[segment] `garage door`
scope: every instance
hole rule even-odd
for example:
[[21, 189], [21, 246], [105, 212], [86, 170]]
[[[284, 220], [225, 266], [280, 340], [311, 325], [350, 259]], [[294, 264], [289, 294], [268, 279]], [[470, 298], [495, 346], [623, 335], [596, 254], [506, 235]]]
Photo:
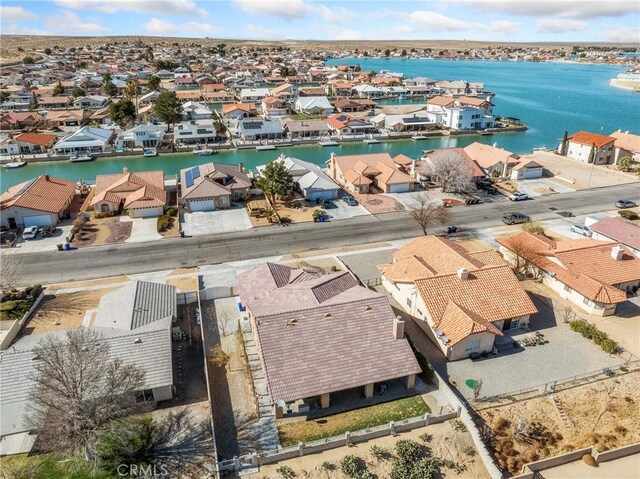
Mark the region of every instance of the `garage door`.
[[189, 205], [192, 212], [201, 211], [211, 211], [215, 210], [215, 206], [213, 200], [203, 200], [201, 201], [190, 201]]
[[338, 197], [338, 190], [331, 189], [327, 190], [317, 189], [307, 189], [305, 195], [307, 199], [315, 201], [317, 199], [321, 198], [330, 199], [334, 199]]
[[33, 216], [29, 216], [23, 217], [23, 220], [25, 227], [36, 226], [40, 227], [43, 226], [52, 226], [53, 224], [51, 215], [35, 215]]
[[156, 217], [161, 215], [162, 213], [162, 207], [157, 207], [159, 208], [151, 208], [137, 209], [134, 214], [134, 217], [139, 218], [143, 218]]
[[524, 175], [524, 179], [537, 179], [542, 177], [542, 169], [540, 168], [529, 168], [525, 170]]
[[390, 185], [389, 191], [392, 193], [408, 192], [410, 189], [410, 184], [397, 184], [395, 185]]

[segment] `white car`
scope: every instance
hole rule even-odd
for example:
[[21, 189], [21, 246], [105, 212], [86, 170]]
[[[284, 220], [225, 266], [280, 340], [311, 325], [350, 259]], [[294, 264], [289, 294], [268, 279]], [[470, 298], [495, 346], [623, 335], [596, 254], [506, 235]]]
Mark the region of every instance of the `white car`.
[[31, 227], [26, 227], [22, 235], [23, 240], [28, 240], [35, 239], [38, 233], [38, 227], [36, 226], [29, 226]]
[[525, 200], [529, 198], [528, 194], [515, 191], [512, 195], [511, 194], [508, 198], [512, 201], [518, 201]]
[[571, 232], [577, 233], [587, 237], [591, 237], [592, 236], [592, 232], [590, 228], [586, 226], [579, 224], [575, 224], [570, 227]]

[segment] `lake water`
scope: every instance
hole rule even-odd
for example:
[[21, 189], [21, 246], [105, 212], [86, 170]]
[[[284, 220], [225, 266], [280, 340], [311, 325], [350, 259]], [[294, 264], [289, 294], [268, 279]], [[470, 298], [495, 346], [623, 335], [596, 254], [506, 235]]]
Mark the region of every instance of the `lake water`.
[[315, 145], [279, 149], [275, 151], [235, 150], [221, 152], [213, 157], [198, 157], [190, 154], [164, 155], [153, 158], [109, 158], [86, 163], [55, 162], [30, 164], [20, 169], [0, 170], [0, 186], [3, 191], [12, 185], [42, 174], [48, 174], [72, 180], [93, 181], [98, 174], [121, 172], [125, 165], [131, 171], [162, 169], [166, 175], [174, 175], [182, 168], [210, 161], [236, 164], [241, 162], [249, 169], [276, 159], [281, 154], [297, 157], [318, 164], [326, 163], [332, 151], [338, 154], [354, 154], [372, 152], [389, 152], [392, 156], [401, 153], [411, 157], [418, 157], [424, 149], [467, 145], [475, 141], [491, 144], [495, 142], [501, 147], [522, 154], [540, 146], [554, 147], [565, 130], [571, 132], [586, 130], [608, 134], [618, 129], [640, 134], [640, 94], [611, 87], [607, 81], [623, 69], [611, 66], [557, 63], [380, 59], [335, 59], [326, 62], [330, 65], [343, 64], [360, 64], [363, 69], [403, 72], [407, 77], [424, 76], [436, 79], [483, 81], [487, 90], [497, 93], [494, 100], [496, 115], [518, 117], [531, 128], [526, 132], [477, 137], [444, 138], [421, 141], [404, 140], [364, 146], [361, 142], [323, 148]]

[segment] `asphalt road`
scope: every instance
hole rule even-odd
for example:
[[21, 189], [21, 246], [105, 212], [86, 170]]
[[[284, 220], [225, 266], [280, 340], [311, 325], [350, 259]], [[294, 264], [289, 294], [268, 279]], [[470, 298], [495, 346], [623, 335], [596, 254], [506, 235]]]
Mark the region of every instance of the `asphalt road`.
[[[21, 255], [22, 263], [21, 282], [25, 284], [46, 284], [156, 271], [295, 253], [299, 252], [365, 244], [419, 236], [422, 232], [405, 211], [323, 223], [305, 223], [283, 227], [269, 227], [213, 236], [165, 239], [153, 242], [91, 247], [65, 252], [54, 251]], [[558, 212], [571, 211], [575, 216], [614, 209], [616, 199], [628, 198], [640, 203], [640, 184], [631, 184], [551, 195], [516, 203], [505, 201], [453, 208], [450, 224], [467, 228], [483, 228], [501, 225], [502, 213], [516, 211], [530, 215], [535, 220], [544, 220], [558, 217]], [[443, 227], [432, 227], [429, 232], [439, 233]]]

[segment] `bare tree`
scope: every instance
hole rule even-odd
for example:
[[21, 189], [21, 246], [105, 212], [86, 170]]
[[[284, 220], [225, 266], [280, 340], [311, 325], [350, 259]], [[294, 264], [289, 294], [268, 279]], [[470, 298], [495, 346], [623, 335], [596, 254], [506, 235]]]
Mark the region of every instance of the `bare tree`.
[[38, 447], [45, 450], [75, 452], [82, 452], [87, 458], [92, 457], [95, 440], [101, 428], [112, 421], [129, 415], [140, 410], [134, 398], [135, 392], [143, 388], [145, 373], [136, 366], [123, 364], [122, 360], [111, 358], [109, 346], [100, 333], [90, 329], [79, 328], [67, 331], [65, 337], [46, 335], [33, 350], [35, 358], [31, 378], [34, 384], [30, 397], [30, 409], [27, 421], [38, 430]]
[[472, 178], [472, 170], [461, 154], [453, 150], [445, 150], [435, 153], [430, 156], [433, 175], [440, 184], [444, 192], [466, 191], [470, 186]]
[[514, 272], [524, 275], [532, 269], [532, 261], [535, 256], [535, 253], [531, 246], [523, 236], [516, 236], [511, 238], [510, 239], [508, 247], [510, 254], [510, 260]]
[[450, 217], [449, 209], [443, 205], [443, 201], [427, 192], [425, 192], [417, 196], [413, 206], [409, 210], [410, 215], [415, 222], [421, 227], [424, 235], [427, 235], [427, 230], [430, 225], [434, 223], [444, 224]]
[[21, 284], [22, 276], [22, 262], [19, 255], [15, 254], [3, 254], [0, 258], [0, 290], [3, 292], [7, 292]]

